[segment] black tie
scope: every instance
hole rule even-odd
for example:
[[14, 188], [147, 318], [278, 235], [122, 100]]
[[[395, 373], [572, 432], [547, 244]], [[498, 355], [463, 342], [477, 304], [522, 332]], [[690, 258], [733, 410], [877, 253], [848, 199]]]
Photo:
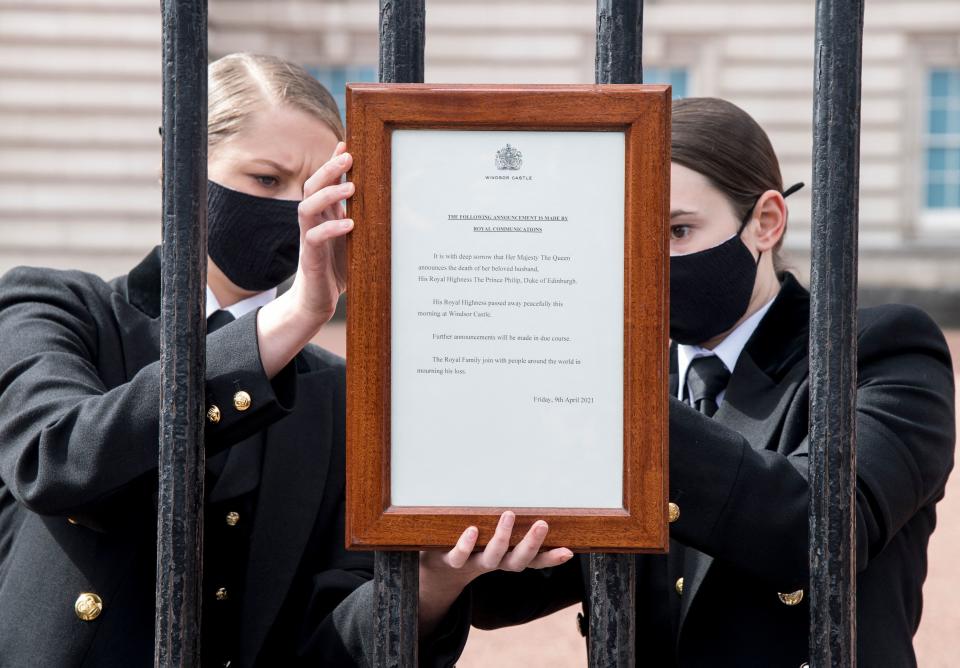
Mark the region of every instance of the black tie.
[[699, 411], [708, 417], [712, 417], [717, 410], [717, 396], [726, 387], [730, 374], [725, 365], [716, 355], [694, 359], [688, 368], [686, 382], [687, 391], [691, 405]]
[[207, 320], [207, 334], [211, 333], [235, 320], [234, 316], [227, 310], [219, 309], [210, 315]]

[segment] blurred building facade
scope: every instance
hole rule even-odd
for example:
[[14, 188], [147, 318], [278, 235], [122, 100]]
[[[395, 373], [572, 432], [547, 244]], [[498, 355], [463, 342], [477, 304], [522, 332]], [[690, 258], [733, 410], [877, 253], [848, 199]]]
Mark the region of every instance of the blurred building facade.
[[[0, 0], [0, 271], [23, 263], [87, 269], [108, 277], [122, 273], [160, 239], [160, 20], [157, 0]], [[872, 0], [867, 4], [862, 92], [860, 277], [868, 300], [881, 297], [929, 302], [930, 307], [960, 315], [960, 4], [954, 0]], [[646, 0], [644, 54], [647, 82], [673, 82], [675, 94], [722, 96], [746, 108], [768, 131], [781, 160], [785, 184], [811, 180], [814, 0]], [[432, 82], [503, 82], [590, 83], [593, 79], [595, 0], [427, 0], [426, 80]], [[375, 81], [378, 52], [378, 0], [209, 0], [210, 58], [240, 50], [274, 53], [304, 64], [340, 97], [344, 81]], [[786, 245], [789, 263], [802, 278], [809, 273], [810, 187], [790, 198], [791, 219]]]

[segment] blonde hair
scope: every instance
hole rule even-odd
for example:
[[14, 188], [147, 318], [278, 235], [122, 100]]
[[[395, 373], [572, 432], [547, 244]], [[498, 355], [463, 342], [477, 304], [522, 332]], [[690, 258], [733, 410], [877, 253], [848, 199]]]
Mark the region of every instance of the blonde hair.
[[208, 145], [211, 149], [242, 130], [252, 113], [260, 109], [276, 105], [285, 105], [305, 112], [324, 122], [341, 141], [344, 137], [344, 129], [336, 102], [328, 90], [302, 67], [278, 57], [251, 53], [236, 53], [222, 57], [208, 66]]

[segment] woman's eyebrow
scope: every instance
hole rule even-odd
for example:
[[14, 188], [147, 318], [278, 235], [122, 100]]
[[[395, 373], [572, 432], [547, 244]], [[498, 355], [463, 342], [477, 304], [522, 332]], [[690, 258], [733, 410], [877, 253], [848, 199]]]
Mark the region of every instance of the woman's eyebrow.
[[679, 209], [675, 209], [670, 212], [670, 218], [671, 220], [677, 217], [688, 215], [693, 215], [697, 212]]
[[293, 171], [274, 161], [269, 159], [262, 158], [258, 158], [253, 160], [253, 162], [257, 162], [265, 164], [270, 166], [279, 172], [284, 175], [291, 175]]

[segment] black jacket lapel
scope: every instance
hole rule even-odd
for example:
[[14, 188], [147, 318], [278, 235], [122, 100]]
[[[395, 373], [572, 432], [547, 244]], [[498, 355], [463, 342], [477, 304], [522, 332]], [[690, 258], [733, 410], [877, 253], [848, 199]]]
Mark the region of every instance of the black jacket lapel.
[[127, 274], [112, 280], [111, 284], [115, 290], [123, 296], [129, 304], [149, 317], [154, 319], [159, 317], [161, 308], [161, 248], [157, 246], [135, 267]]
[[298, 402], [310, 404], [311, 408], [298, 410], [267, 429], [260, 491], [247, 572], [245, 601], [242, 612], [242, 627], [248, 631], [241, 640], [243, 656], [253, 657], [257, 655], [284, 601], [310, 536], [323, 497], [332, 446], [333, 406], [332, 387], [327, 373], [304, 373], [298, 377]]
[[780, 432], [789, 406], [806, 373], [806, 365], [798, 365], [779, 382], [775, 382], [757, 366], [750, 353], [745, 350], [740, 356], [723, 401], [713, 419], [739, 433], [757, 450], [769, 449], [776, 446], [775, 439]]
[[120, 332], [120, 337], [126, 373], [126, 377], [130, 378], [147, 365], [157, 361], [160, 357], [160, 321], [144, 313], [128, 303], [120, 293], [114, 293], [111, 298], [111, 303]]
[[160, 356], [160, 287], [161, 275], [160, 250], [157, 246], [128, 274], [110, 281], [115, 293], [111, 294], [111, 304], [120, 333], [127, 379], [131, 377], [143, 367], [158, 360]]

